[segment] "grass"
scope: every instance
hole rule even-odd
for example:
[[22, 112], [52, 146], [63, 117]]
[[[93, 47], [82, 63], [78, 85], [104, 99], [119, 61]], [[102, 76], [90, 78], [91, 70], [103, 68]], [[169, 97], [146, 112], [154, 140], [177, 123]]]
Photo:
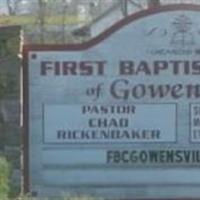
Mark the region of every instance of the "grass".
[[[35, 17], [37, 16], [29, 15], [11, 16], [7, 16], [1, 15], [0, 18], [0, 24], [3, 25], [33, 25], [37, 23], [37, 19], [39, 19]], [[54, 16], [49, 16], [45, 18], [45, 24], [50, 25], [62, 25], [63, 23], [63, 16], [61, 15], [56, 15]], [[73, 25], [78, 24], [82, 22], [84, 22], [77, 17], [78, 16], [72, 15], [66, 15], [65, 18], [65, 24], [68, 25]]]
[[68, 196], [61, 198], [52, 199], [44, 198], [39, 198], [24, 196], [25, 197], [20, 197], [14, 200], [104, 200], [101, 198], [97, 198], [89, 196]]
[[74, 196], [66, 195], [66, 197], [58, 198], [52, 198], [54, 199], [50, 198], [51, 199], [47, 198], [39, 198], [27, 196], [21, 196], [17, 198], [11, 199], [8, 198], [4, 199], [0, 199], [3, 200], [103, 200], [103, 198], [99, 198], [88, 196]]

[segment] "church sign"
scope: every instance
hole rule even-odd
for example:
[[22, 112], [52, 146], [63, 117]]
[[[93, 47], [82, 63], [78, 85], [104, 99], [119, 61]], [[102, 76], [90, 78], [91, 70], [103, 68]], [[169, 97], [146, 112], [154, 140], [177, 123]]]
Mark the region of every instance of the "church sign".
[[147, 198], [175, 198], [188, 197], [193, 198], [200, 197], [200, 55], [200, 7], [195, 5], [169, 5], [142, 11], [134, 14], [119, 22], [91, 41], [82, 44], [68, 45], [36, 45], [24, 46], [23, 88], [24, 106], [23, 114], [24, 124], [24, 189], [36, 196], [44, 197], [61, 196], [65, 194], [77, 195], [84, 194], [101, 197], [121, 199]]

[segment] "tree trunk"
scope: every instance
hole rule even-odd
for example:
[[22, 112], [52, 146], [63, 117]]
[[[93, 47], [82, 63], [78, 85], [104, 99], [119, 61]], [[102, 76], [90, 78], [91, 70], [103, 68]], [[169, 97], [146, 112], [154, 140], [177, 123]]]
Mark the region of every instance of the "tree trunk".
[[124, 16], [125, 17], [129, 16], [128, 15], [128, 0], [122, 0], [121, 3], [121, 7], [122, 13]]
[[9, 15], [13, 15], [14, 14], [13, 9], [11, 3], [11, 1], [9, 0], [6, 1], [7, 5], [8, 13]]
[[44, 39], [45, 25], [45, 21], [46, 9], [46, 5], [44, 1], [42, 0], [38, 0], [39, 9], [39, 13], [38, 17], [39, 19], [40, 35], [40, 42], [43, 43], [44, 43]]
[[148, 0], [148, 6], [149, 8], [153, 7], [161, 5], [160, 4], [160, 0]]

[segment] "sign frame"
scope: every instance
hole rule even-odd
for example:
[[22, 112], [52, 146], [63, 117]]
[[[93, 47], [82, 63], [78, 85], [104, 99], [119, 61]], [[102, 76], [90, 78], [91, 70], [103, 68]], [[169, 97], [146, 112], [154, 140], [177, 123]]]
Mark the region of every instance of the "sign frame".
[[[23, 53], [22, 82], [23, 80], [22, 87], [22, 97], [23, 107], [22, 111], [23, 117], [22, 116], [23, 122], [22, 147], [23, 157], [23, 167], [22, 165], [23, 178], [22, 182], [23, 186], [23, 193], [31, 193], [30, 188], [29, 169], [30, 165], [29, 164], [29, 133], [29, 105], [29, 72], [28, 59], [28, 55], [30, 51], [62, 51], [60, 52], [67, 51], [80, 51], [88, 49], [100, 43], [104, 40], [110, 36], [115, 32], [127, 25], [139, 19], [163, 12], [183, 10], [190, 11], [200, 11], [200, 6], [192, 4], [175, 4], [173, 5], [166, 5], [155, 7], [150, 8], [133, 14], [118, 22], [112, 26], [96, 37], [90, 40], [81, 44], [52, 45], [50, 44], [40, 45], [34, 44], [28, 45], [24, 45], [23, 49]], [[32, 193], [33, 196], [37, 196], [37, 194]]]

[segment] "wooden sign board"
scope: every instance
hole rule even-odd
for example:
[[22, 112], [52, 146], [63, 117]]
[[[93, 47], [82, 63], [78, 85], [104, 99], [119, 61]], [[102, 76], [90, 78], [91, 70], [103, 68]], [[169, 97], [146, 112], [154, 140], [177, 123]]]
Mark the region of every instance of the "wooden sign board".
[[92, 195], [101, 197], [121, 199], [184, 198], [193, 198], [200, 197], [200, 152], [199, 148], [200, 136], [200, 14], [200, 7], [195, 5], [171, 5], [142, 11], [132, 15], [114, 25], [96, 38], [81, 45], [56, 46], [52, 45], [38, 46], [24, 46], [24, 157], [25, 169], [24, 174], [25, 190], [42, 197], [67, 194]]

